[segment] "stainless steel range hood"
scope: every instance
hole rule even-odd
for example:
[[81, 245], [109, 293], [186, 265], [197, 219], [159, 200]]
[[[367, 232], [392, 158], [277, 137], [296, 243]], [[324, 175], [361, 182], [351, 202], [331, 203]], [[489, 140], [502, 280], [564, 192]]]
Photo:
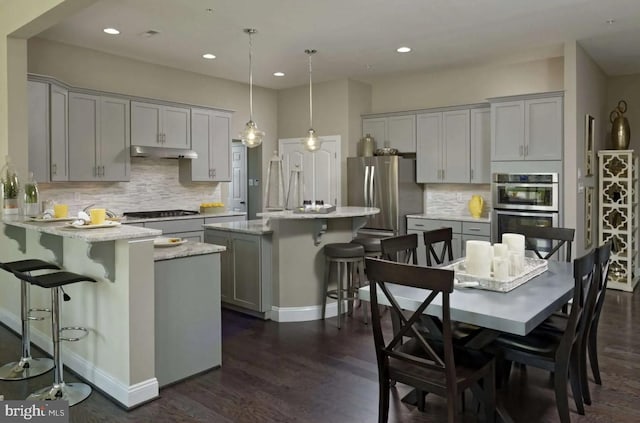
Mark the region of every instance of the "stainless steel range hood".
[[144, 157], [155, 158], [178, 159], [197, 159], [198, 155], [195, 151], [187, 149], [176, 148], [156, 147], [131, 145], [130, 152], [131, 157]]

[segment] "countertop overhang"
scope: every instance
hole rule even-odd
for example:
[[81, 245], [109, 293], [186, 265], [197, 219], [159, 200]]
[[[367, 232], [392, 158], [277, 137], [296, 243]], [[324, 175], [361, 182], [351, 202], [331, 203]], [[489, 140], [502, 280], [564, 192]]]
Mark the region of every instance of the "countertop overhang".
[[256, 215], [260, 217], [271, 219], [330, 219], [341, 218], [358, 217], [374, 215], [379, 213], [380, 209], [372, 207], [361, 207], [347, 206], [345, 207], [337, 207], [334, 212], [326, 213], [295, 213], [291, 210], [275, 211], [257, 213]]

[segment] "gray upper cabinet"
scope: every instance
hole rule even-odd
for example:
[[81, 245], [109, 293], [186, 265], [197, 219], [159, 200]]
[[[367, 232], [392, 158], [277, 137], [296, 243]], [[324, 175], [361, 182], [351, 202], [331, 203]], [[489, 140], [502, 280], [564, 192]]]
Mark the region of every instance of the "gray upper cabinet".
[[51, 181], [69, 181], [68, 143], [69, 132], [68, 123], [68, 90], [55, 84], [50, 84], [50, 132], [50, 173]]
[[468, 183], [470, 179], [470, 109], [456, 110], [421, 114], [417, 116], [417, 183]]
[[69, 98], [69, 181], [129, 181], [129, 148], [130, 144], [129, 131], [129, 101], [125, 99], [97, 96], [71, 92]]
[[68, 146], [68, 123], [67, 102], [68, 94], [67, 90], [57, 85], [39, 81], [28, 81], [29, 123], [28, 127], [29, 135], [29, 170], [33, 172], [37, 182], [68, 181], [68, 166], [67, 162]]
[[180, 160], [180, 169], [179, 174], [181, 182], [200, 181], [231, 181], [231, 175], [230, 165], [231, 159], [231, 138], [230, 134], [231, 120], [231, 113], [208, 109], [191, 108], [191, 148], [199, 154], [197, 159], [186, 159]]
[[377, 148], [384, 147], [387, 143], [390, 147], [398, 149], [399, 152], [408, 153], [416, 152], [416, 115], [412, 114], [410, 115], [405, 115], [370, 118], [364, 118], [362, 121], [362, 136], [369, 134], [375, 138]]
[[156, 146], [176, 148], [191, 148], [191, 138], [190, 109], [152, 103], [131, 101], [131, 139], [133, 145], [148, 146]]
[[491, 145], [491, 131], [490, 108], [471, 109], [470, 113], [471, 125], [470, 136], [471, 156], [470, 183], [490, 183], [491, 173], [490, 165]]
[[49, 84], [41, 82], [32, 81], [28, 81], [28, 136], [29, 158], [29, 171], [33, 172], [37, 182], [50, 182], [50, 177], [49, 143], [50, 133]]
[[536, 96], [535, 98], [506, 101], [499, 100], [491, 103], [491, 110], [492, 131], [491, 140], [491, 160], [497, 161], [532, 160], [562, 160], [563, 130], [563, 104], [562, 97], [557, 96], [547, 97]]

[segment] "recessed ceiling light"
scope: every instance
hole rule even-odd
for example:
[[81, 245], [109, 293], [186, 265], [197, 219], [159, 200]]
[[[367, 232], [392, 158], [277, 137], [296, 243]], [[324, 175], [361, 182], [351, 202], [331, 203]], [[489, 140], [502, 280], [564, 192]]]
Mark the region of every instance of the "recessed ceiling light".
[[120, 31], [115, 28], [104, 28], [103, 31], [104, 32], [110, 35], [116, 35], [120, 34]]
[[614, 19], [607, 19], [606, 22], [607, 24], [611, 25], [615, 23], [617, 21]]
[[411, 48], [403, 46], [404, 47], [399, 47], [397, 50], [397, 52], [402, 53], [406, 53], [411, 51]]
[[202, 56], [204, 59], [208, 59], [211, 60], [216, 58], [216, 56], [210, 53], [205, 53], [207, 54], [203, 54]]
[[214, 12], [214, 8], [206, 8], [205, 11], [209, 13], [213, 13]]
[[277, 77], [280, 77], [285, 76], [285, 73], [283, 72], [274, 72], [273, 75]]

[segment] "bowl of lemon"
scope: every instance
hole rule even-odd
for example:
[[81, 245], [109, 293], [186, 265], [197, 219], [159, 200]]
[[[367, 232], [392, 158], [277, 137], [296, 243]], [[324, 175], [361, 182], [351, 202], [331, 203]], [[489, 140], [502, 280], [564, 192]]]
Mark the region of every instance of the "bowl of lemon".
[[225, 212], [226, 208], [225, 209], [225, 204], [221, 202], [208, 202], [206, 203], [201, 203], [200, 206], [200, 213], [203, 214], [213, 214]]

